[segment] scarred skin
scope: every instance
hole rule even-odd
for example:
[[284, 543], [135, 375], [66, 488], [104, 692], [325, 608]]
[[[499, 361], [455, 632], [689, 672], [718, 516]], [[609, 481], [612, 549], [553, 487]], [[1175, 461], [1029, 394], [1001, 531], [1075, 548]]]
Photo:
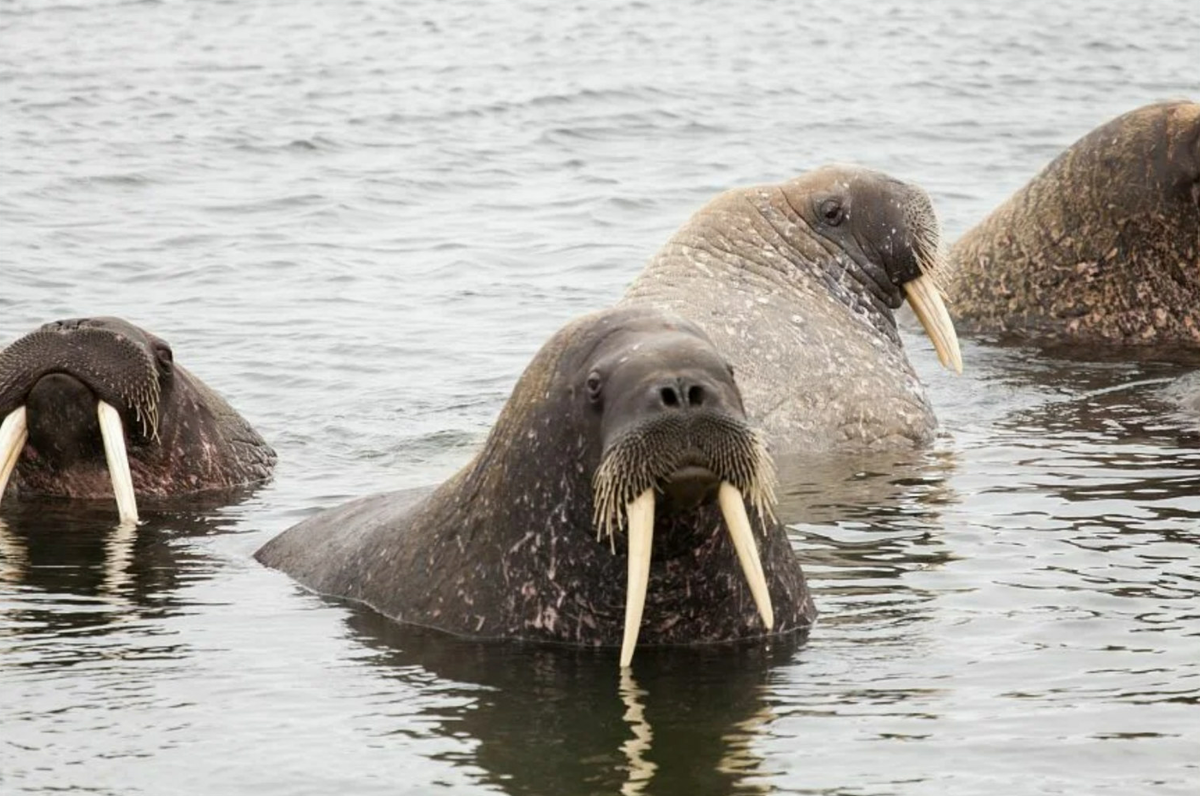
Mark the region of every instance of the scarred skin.
[[[96, 401], [102, 398], [121, 412], [134, 490], [137, 496], [158, 498], [217, 491], [269, 479], [276, 459], [274, 451], [222, 397], [177, 363], [167, 342], [121, 319], [99, 318], [48, 324], [34, 334], [49, 332], [75, 341], [56, 345], [82, 351], [72, 363], [28, 360], [40, 356], [39, 347], [27, 345], [34, 333], [13, 343], [0, 354], [0, 417], [23, 405], [29, 415], [29, 436], [8, 486], [7, 496], [112, 499], [113, 489], [96, 418]], [[141, 421], [127, 392], [145, 391], [142, 376], [127, 378], [118, 373], [121, 358], [143, 358], [159, 391], [156, 429]], [[24, 346], [33, 353], [14, 356]]]
[[732, 190], [718, 196], [694, 214], [651, 259], [627, 291], [622, 304], [655, 306], [679, 314], [700, 325], [733, 366], [751, 418], [767, 435], [773, 451], [780, 454], [905, 448], [931, 441], [937, 422], [923, 387], [905, 355], [893, 313], [905, 299], [900, 286], [919, 275], [918, 260], [933, 260], [938, 246], [937, 218], [924, 191], [881, 173], [852, 166], [826, 166], [783, 183]]
[[1200, 347], [1200, 105], [1192, 102], [1165, 102], [1139, 108], [1114, 119], [1081, 138], [954, 245], [945, 285], [956, 324], [961, 330], [1026, 338], [1037, 342]]
[[[622, 640], [627, 562], [625, 534], [614, 535], [615, 552], [607, 540], [598, 540], [594, 522], [593, 479], [609, 442], [637, 424], [649, 409], [639, 404], [643, 380], [688, 373], [703, 381], [711, 410], [740, 423], [745, 415], [727, 366], [696, 326], [642, 307], [601, 312], [572, 322], [548, 341], [522, 375], [482, 450], [463, 469], [431, 493], [389, 493], [370, 496], [318, 514], [276, 537], [255, 554], [262, 563], [286, 572], [311, 590], [364, 603], [393, 619], [468, 636], [518, 638], [586, 645], [618, 645]], [[711, 499], [684, 506], [658, 501], [649, 587], [639, 645], [727, 641], [766, 635], [716, 506]], [[781, 524], [769, 519], [757, 541], [775, 613], [774, 635], [807, 629], [815, 614], [804, 577]], [[603, 402], [591, 399], [593, 373], [603, 373]]]

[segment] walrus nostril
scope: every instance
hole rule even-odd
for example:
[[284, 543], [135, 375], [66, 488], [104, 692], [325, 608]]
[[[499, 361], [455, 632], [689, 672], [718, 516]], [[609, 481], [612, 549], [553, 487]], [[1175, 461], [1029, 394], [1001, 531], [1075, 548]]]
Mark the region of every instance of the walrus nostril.
[[703, 385], [689, 382], [682, 380], [678, 380], [673, 383], [661, 386], [659, 390], [659, 396], [662, 406], [670, 408], [697, 408], [703, 406], [707, 398], [707, 391]]

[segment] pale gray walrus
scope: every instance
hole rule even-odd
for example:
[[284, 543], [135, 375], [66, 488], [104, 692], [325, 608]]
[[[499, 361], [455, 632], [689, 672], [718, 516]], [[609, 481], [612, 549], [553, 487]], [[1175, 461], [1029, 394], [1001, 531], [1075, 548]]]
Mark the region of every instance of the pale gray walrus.
[[654, 256], [626, 292], [622, 304], [656, 306], [679, 314], [699, 324], [734, 367], [750, 419], [763, 429], [774, 452], [788, 454], [907, 447], [931, 440], [937, 422], [923, 387], [905, 355], [893, 313], [906, 298], [932, 340], [941, 363], [961, 373], [962, 365], [956, 334], [933, 278], [941, 265], [939, 225], [926, 192], [876, 171], [850, 166], [826, 166], [783, 183], [732, 190], [718, 196], [694, 214]]
[[220, 490], [269, 478], [277, 455], [226, 401], [176, 362], [167, 342], [121, 319], [102, 317], [49, 323], [8, 345], [0, 356], [0, 495], [43, 496], [88, 499], [116, 499], [122, 520], [136, 520], [138, 497], [162, 497]]
[[262, 563], [283, 570], [313, 591], [361, 602], [394, 619], [468, 636], [517, 638], [585, 645], [621, 645], [620, 666], [628, 666], [636, 644], [718, 642], [802, 631], [816, 615], [800, 567], [781, 524], [772, 516], [774, 470], [760, 435], [748, 425], [732, 372], [721, 354], [694, 324], [651, 308], [631, 307], [601, 311], [569, 323], [543, 346], [519, 380], [479, 454], [431, 494], [384, 493], [322, 512], [275, 537], [255, 554]]
[[1012, 336], [1047, 343], [1178, 346], [1200, 349], [1200, 104], [1178, 100], [1149, 105], [1117, 117], [1081, 138], [965, 235], [951, 249], [946, 285], [956, 323], [964, 330]]

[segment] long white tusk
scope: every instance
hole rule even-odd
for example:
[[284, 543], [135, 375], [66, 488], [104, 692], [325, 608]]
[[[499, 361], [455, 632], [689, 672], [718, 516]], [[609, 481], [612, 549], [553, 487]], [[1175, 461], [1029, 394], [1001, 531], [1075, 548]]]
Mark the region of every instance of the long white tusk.
[[27, 427], [26, 410], [23, 405], [7, 415], [0, 426], [0, 500], [2, 500], [9, 479], [14, 469], [28, 437]]
[[649, 488], [626, 506], [628, 525], [628, 568], [627, 591], [624, 632], [619, 666], [623, 669], [630, 665], [639, 632], [648, 585], [653, 536], [655, 499], [653, 488]]
[[752, 595], [766, 628], [772, 630], [774, 622], [773, 610], [761, 563], [741, 492], [729, 482], [721, 482], [718, 494], [719, 504]]
[[118, 410], [101, 400], [98, 404], [98, 417], [108, 465], [119, 512], [121, 522], [136, 522], [138, 518], [136, 502], [125, 444], [123, 426]]
[[909, 303], [933, 344], [941, 364], [961, 374], [963, 368], [958, 339], [954, 325], [933, 278], [928, 273], [904, 283], [904, 289]]

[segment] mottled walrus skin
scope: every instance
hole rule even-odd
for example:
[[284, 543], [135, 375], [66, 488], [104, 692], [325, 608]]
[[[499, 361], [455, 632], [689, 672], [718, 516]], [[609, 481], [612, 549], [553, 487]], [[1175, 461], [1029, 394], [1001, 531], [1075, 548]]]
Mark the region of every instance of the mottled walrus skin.
[[14, 465], [8, 492], [19, 497], [57, 497], [81, 499], [112, 499], [115, 483], [107, 463], [97, 408], [101, 402], [112, 406], [120, 418], [132, 485], [135, 496], [159, 498], [227, 489], [268, 479], [276, 458], [274, 451], [225, 400], [175, 361], [168, 343], [120, 318], [94, 318], [48, 323], [0, 351], [0, 416], [7, 428], [19, 414], [27, 428], [25, 443], [18, 434], [5, 435], [12, 449], [0, 455]]
[[[741, 401], [727, 364], [699, 329], [683, 320], [643, 307], [593, 313], [571, 323], [548, 340], [524, 372], [480, 452], [460, 471], [428, 495], [378, 494], [322, 512], [277, 536], [255, 554], [262, 563], [284, 571], [314, 591], [361, 602], [394, 619], [466, 636], [515, 638], [585, 645], [622, 644], [631, 528], [602, 539], [614, 511], [645, 492], [661, 491], [653, 509], [653, 543], [640, 644], [716, 642], [799, 631], [809, 626], [815, 613], [801, 569], [782, 526], [767, 515], [751, 511], [766, 584], [774, 607], [774, 628], [764, 628], [713, 496], [719, 481], [733, 483], [752, 505], [761, 505], [769, 460], [756, 435], [745, 424]], [[748, 457], [746, 444], [757, 445], [762, 458]]]
[[1190, 102], [1167, 102], [1143, 107], [1118, 117], [1080, 139], [952, 246], [945, 284], [957, 327], [968, 331], [1018, 337], [1037, 342], [1200, 347], [1200, 105]]
[[[875, 171], [849, 166], [827, 166], [783, 183], [727, 191], [696, 212], [650, 260], [622, 299], [624, 305], [651, 305], [675, 312], [699, 324], [733, 365], [751, 420], [765, 431], [773, 452], [786, 454], [910, 447], [932, 440], [937, 423], [924, 389], [905, 355], [893, 312], [908, 296], [914, 307], [932, 293], [926, 307], [940, 325], [933, 337], [943, 360], [962, 370], [953, 329], [928, 274], [939, 267], [939, 226], [928, 196], [920, 189]], [[926, 285], [926, 293], [914, 300], [912, 286]]]

